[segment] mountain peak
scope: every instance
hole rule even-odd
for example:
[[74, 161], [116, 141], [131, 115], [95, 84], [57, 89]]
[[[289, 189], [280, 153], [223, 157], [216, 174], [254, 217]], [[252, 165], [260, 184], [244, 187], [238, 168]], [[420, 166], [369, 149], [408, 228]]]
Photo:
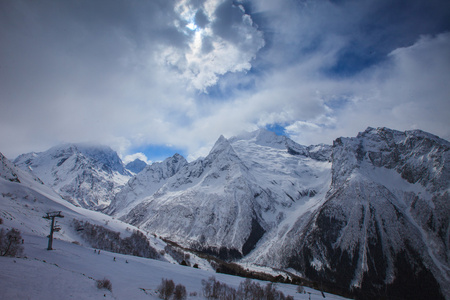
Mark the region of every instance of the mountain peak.
[[265, 146], [282, 149], [286, 147], [286, 141], [287, 137], [285, 136], [280, 136], [275, 133], [263, 128], [258, 129], [260, 130], [255, 131], [256, 136], [255, 137], [255, 141], [258, 145]]
[[273, 147], [274, 148], [281, 149], [285, 148], [285, 142], [287, 138], [286, 136], [280, 136], [275, 133], [264, 128], [260, 128], [256, 130], [251, 132], [245, 132], [238, 135], [230, 139], [231, 143], [232, 142], [240, 140], [245, 140], [252, 141], [257, 144], [263, 146]]
[[137, 158], [137, 159], [126, 164], [126, 169], [136, 174], [143, 170], [147, 165], [147, 163]]
[[209, 155], [216, 153], [221, 152], [230, 147], [231, 147], [231, 145], [229, 141], [222, 135], [221, 135], [216, 142], [211, 150]]
[[364, 132], [360, 132], [356, 137], [350, 138], [339, 138], [334, 142], [333, 155], [333, 163], [336, 167], [332, 182], [336, 182], [338, 186], [350, 176], [355, 168], [359, 168], [364, 165], [392, 169], [399, 173], [401, 177], [410, 183], [419, 183], [430, 191], [435, 191], [439, 190], [443, 191], [447, 190], [450, 173], [446, 165], [446, 158], [450, 148], [449, 142], [429, 133], [419, 130], [412, 130], [403, 132], [383, 127], [375, 128], [368, 127]]
[[162, 164], [166, 165], [167, 167], [173, 169], [173, 173], [169, 176], [172, 176], [181, 168], [185, 165], [187, 164], [187, 162], [185, 158], [181, 155], [177, 153], [170, 157], [165, 159]]
[[185, 158], [181, 155], [179, 153], [175, 153], [172, 157], [173, 159], [180, 160], [185, 160]]

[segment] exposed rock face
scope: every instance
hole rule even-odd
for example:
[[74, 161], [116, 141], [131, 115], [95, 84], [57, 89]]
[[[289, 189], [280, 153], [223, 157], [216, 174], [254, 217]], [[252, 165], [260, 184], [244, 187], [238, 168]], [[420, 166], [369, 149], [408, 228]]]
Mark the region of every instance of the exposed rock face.
[[311, 280], [326, 282], [342, 290], [353, 290], [361, 298], [397, 297], [406, 299], [441, 298], [449, 293], [449, 280], [450, 276], [449, 257], [450, 208], [449, 143], [432, 135], [419, 131], [400, 132], [384, 128], [375, 129], [369, 128], [355, 138], [340, 138], [334, 142], [332, 156], [332, 182], [323, 204], [298, 218], [282, 240], [263, 255], [254, 252], [248, 260], [255, 259], [261, 263], [271, 263], [283, 268], [293, 268]]
[[1, 152], [0, 154], [0, 176], [3, 178], [12, 182], [20, 182], [20, 181], [19, 177], [15, 171], [14, 166]]

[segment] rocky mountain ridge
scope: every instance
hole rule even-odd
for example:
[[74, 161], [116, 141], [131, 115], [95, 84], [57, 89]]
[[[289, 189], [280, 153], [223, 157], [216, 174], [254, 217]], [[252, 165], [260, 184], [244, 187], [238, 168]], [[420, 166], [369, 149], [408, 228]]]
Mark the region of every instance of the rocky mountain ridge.
[[331, 184], [322, 204], [296, 220], [282, 239], [276, 243], [264, 242], [259, 247], [269, 249], [262, 253], [254, 252], [245, 260], [296, 270], [306, 277], [319, 282], [332, 282], [337, 287], [354, 290], [359, 298], [405, 298], [410, 299], [429, 298], [438, 299], [448, 294], [450, 273], [449, 260], [449, 218], [450, 206], [448, 169], [449, 165], [449, 142], [421, 131], [399, 132], [384, 128], [369, 128], [355, 138], [340, 138], [334, 142], [332, 155]]

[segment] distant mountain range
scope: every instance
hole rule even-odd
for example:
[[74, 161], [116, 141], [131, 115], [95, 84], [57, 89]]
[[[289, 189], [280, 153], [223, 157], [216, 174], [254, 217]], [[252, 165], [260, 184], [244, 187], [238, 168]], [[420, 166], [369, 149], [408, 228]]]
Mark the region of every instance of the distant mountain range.
[[[288, 270], [306, 279], [325, 285], [330, 289], [351, 293], [359, 298], [418, 299], [450, 299], [450, 143], [431, 134], [418, 130], [401, 132], [385, 128], [369, 128], [352, 138], [337, 138], [332, 145], [302, 146], [284, 136], [261, 130], [228, 139], [221, 136], [207, 156], [189, 163], [181, 155], [176, 154], [162, 162], [145, 165], [138, 162], [126, 167], [114, 151], [107, 147], [82, 144], [62, 145], [41, 153], [30, 153], [19, 156], [13, 163], [24, 170], [33, 172], [35, 178], [53, 189], [71, 203], [94, 210], [101, 210], [124, 221], [186, 247], [238, 262]], [[14, 172], [9, 172], [7, 180], [14, 180]]]

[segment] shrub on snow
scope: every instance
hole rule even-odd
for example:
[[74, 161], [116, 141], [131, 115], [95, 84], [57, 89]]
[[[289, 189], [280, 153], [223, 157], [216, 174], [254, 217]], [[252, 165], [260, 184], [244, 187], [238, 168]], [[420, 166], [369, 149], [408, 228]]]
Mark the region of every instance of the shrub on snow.
[[112, 284], [110, 280], [105, 278], [104, 279], [96, 281], [98, 290], [99, 289], [106, 289], [110, 291], [112, 291]]

